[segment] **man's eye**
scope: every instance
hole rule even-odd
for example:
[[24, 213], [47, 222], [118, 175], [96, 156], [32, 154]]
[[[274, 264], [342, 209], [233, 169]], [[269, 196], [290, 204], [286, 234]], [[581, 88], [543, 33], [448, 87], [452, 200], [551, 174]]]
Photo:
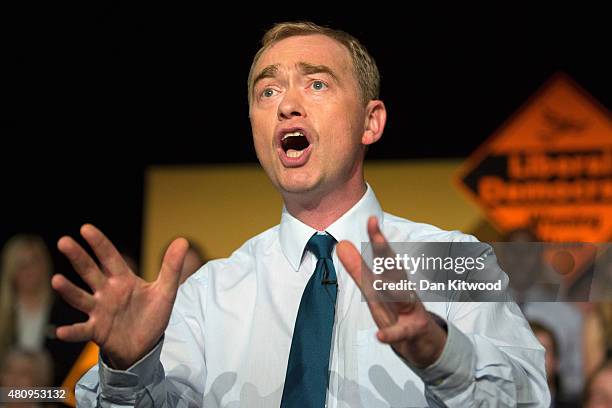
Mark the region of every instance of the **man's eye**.
[[274, 96], [275, 94], [275, 90], [271, 88], [267, 88], [263, 90], [261, 94], [264, 98], [268, 98]]
[[312, 85], [313, 89], [318, 90], [322, 90], [326, 88], [327, 86], [327, 84], [322, 81], [318, 80], [317, 81], [313, 81]]

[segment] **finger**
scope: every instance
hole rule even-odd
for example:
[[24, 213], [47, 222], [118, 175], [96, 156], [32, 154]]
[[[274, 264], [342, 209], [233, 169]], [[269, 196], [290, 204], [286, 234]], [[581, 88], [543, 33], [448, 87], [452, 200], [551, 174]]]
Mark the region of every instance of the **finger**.
[[96, 264], [86, 251], [75, 241], [70, 237], [64, 236], [58, 242], [57, 247], [68, 259], [75, 270], [88, 285], [91, 289], [95, 291], [104, 284], [105, 277]]
[[397, 314], [393, 310], [389, 302], [383, 301], [377, 301], [367, 300], [368, 306], [373, 318], [375, 322], [379, 328], [383, 328], [391, 326], [396, 323], [397, 319]]
[[373, 287], [374, 275], [355, 246], [351, 242], [344, 240], [336, 245], [336, 251], [339, 259], [346, 270], [355, 282], [367, 300], [376, 300], [376, 292]]
[[380, 300], [379, 294], [374, 289], [372, 283], [372, 274], [356, 247], [350, 241], [342, 241], [336, 245], [336, 250], [338, 257], [347, 271], [359, 288], [368, 303], [368, 306], [375, 321], [379, 327], [387, 327], [395, 322], [396, 316], [388, 305]]
[[96, 227], [90, 224], [86, 224], [81, 227], [80, 233], [89, 244], [107, 273], [113, 275], [117, 275], [129, 272], [129, 269], [123, 258], [108, 238]]
[[361, 288], [361, 273], [363, 260], [361, 255], [355, 246], [349, 241], [343, 240], [336, 245], [336, 252], [339, 259], [347, 271], [355, 281]]
[[[396, 253], [391, 247], [379, 226], [377, 217], [373, 216], [368, 218], [367, 228], [373, 251], [373, 255], [377, 258], [396, 258]], [[401, 283], [407, 279], [406, 271], [395, 265], [392, 269], [385, 269], [383, 274], [378, 277], [388, 283]], [[386, 301], [395, 302], [400, 301], [404, 295], [401, 290], [394, 290], [392, 291], [386, 291], [380, 295], [385, 297]]]
[[375, 290], [375, 280], [379, 280], [383, 282], [388, 282], [392, 280], [387, 277], [391, 274], [388, 271], [381, 275], [374, 275], [355, 246], [350, 241], [341, 241], [336, 247], [337, 255], [347, 271], [356, 283], [367, 300], [380, 302], [385, 301], [397, 301], [396, 297], [391, 295], [393, 294], [386, 290]]
[[157, 279], [157, 282], [164, 293], [171, 297], [175, 297], [179, 285], [180, 273], [182, 269], [185, 256], [189, 247], [188, 241], [183, 238], [176, 238], [170, 245], [167, 250], [163, 259], [161, 269]]
[[393, 324], [386, 327], [382, 327], [377, 334], [380, 341], [387, 343], [393, 343], [414, 337], [422, 328], [417, 325], [419, 324], [410, 324], [418, 322], [418, 316], [423, 313], [427, 314], [427, 312], [414, 292], [411, 292], [410, 300], [406, 302], [394, 302], [393, 305], [397, 314], [408, 317], [408, 315], [416, 316], [417, 320], [413, 320], [409, 317], [410, 320], [405, 319], [401, 320], [399, 319]]
[[374, 253], [380, 256], [389, 257], [393, 257], [394, 253], [387, 240], [381, 230], [376, 216], [371, 216], [368, 220], [367, 225], [367, 229], [369, 237], [373, 247]]
[[382, 342], [390, 344], [395, 343], [409, 339], [414, 336], [414, 331], [412, 327], [408, 325], [398, 323], [390, 326], [386, 327], [380, 329], [377, 334], [377, 338]]
[[381, 243], [386, 243], [386, 240], [380, 229], [377, 216], [369, 216], [367, 223], [367, 227], [368, 233], [372, 242]]
[[89, 321], [65, 326], [58, 327], [56, 331], [57, 337], [61, 340], [71, 342], [82, 342], [92, 340], [93, 336], [93, 326]]
[[52, 287], [59, 292], [63, 299], [67, 301], [71, 306], [85, 313], [89, 313], [94, 308], [95, 302], [93, 296], [75, 285], [64, 276], [56, 273], [51, 280]]

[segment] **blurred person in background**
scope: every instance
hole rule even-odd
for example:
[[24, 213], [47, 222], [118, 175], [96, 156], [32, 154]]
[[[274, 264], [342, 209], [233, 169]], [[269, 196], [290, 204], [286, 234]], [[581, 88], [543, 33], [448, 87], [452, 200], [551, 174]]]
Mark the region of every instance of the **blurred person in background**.
[[49, 283], [53, 272], [53, 265], [49, 251], [43, 239], [37, 235], [19, 234], [9, 239], [4, 246], [1, 255], [0, 302], [0, 357], [12, 347], [17, 347], [23, 350], [36, 352], [46, 350], [51, 353], [55, 367], [52, 384], [59, 386], [82, 348], [82, 343], [71, 344], [59, 341], [54, 334], [56, 326], [82, 319], [82, 314], [76, 312], [53, 294]]
[[496, 249], [500, 264], [509, 277], [513, 296], [518, 305], [522, 308], [526, 302], [535, 301], [555, 301], [558, 296], [559, 288], [544, 283], [548, 281], [546, 266], [544, 262], [544, 243], [540, 242], [530, 228], [520, 228], [509, 232], [504, 236]]
[[558, 342], [552, 330], [544, 325], [534, 321], [530, 321], [529, 323], [538, 340], [543, 346], [546, 352], [545, 357], [545, 366], [547, 378], [547, 382], [551, 393], [551, 408], [566, 408], [577, 407], [578, 405], [572, 402], [566, 402], [558, 398], [563, 394], [559, 380], [559, 355]]
[[584, 408], [608, 408], [612, 407], [612, 360], [607, 360], [593, 375], [588, 382], [586, 389]]
[[6, 243], [2, 252], [2, 273], [0, 305], [0, 333], [2, 333], [0, 350], [5, 350], [13, 343], [26, 350], [39, 350], [44, 346], [49, 320], [49, 314], [52, 302], [52, 293], [49, 281], [53, 271], [50, 254], [44, 242], [40, 237], [32, 235], [16, 235]]
[[584, 364], [585, 374], [587, 378], [591, 377], [598, 367], [601, 367], [604, 362], [612, 359], [612, 303], [593, 303], [585, 319], [584, 332]]
[[[8, 350], [5, 356], [0, 363], [0, 387], [14, 389], [35, 388], [51, 386], [53, 373], [53, 366], [50, 355], [45, 350], [34, 351], [17, 348], [13, 348]], [[29, 408], [42, 407], [44, 404], [31, 402], [12, 402], [0, 405], [0, 407], [7, 408], [11, 407], [20, 408]], [[45, 402], [44, 407], [53, 407], [57, 405]]]
[[558, 289], [541, 283], [540, 278], [546, 282], [546, 274], [551, 272], [546, 269], [543, 252], [544, 244], [540, 242], [534, 232], [528, 228], [520, 228], [507, 233], [503, 239], [504, 242], [515, 243], [511, 245], [504, 245], [496, 250], [501, 268], [508, 274], [513, 292], [520, 308], [527, 319], [539, 323], [550, 330], [557, 342], [556, 355], [559, 361], [557, 401], [571, 402], [579, 400], [582, 394], [585, 381], [583, 355], [583, 316], [579, 309], [569, 302], [555, 301]]

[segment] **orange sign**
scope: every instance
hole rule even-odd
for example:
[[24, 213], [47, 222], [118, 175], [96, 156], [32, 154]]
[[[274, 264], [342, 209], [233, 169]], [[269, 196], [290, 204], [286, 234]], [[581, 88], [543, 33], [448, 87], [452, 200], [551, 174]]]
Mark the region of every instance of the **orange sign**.
[[557, 74], [472, 155], [459, 171], [458, 176], [460, 187], [483, 208], [490, 221], [502, 232], [530, 226], [542, 241], [606, 242], [612, 235], [612, 114], [564, 74]]
[[68, 399], [62, 403], [71, 407], [76, 407], [75, 388], [76, 384], [89, 369], [98, 363], [99, 348], [94, 342], [88, 342], [81, 353], [79, 357], [71, 369], [61, 387], [68, 389]]

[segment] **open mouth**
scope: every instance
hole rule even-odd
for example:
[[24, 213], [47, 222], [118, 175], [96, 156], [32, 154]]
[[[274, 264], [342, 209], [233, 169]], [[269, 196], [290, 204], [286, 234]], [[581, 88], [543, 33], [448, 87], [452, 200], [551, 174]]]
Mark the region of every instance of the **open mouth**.
[[310, 143], [305, 135], [300, 131], [295, 131], [284, 134], [281, 139], [281, 147], [285, 153], [289, 158], [297, 158], [301, 156], [304, 152], [310, 145]]

